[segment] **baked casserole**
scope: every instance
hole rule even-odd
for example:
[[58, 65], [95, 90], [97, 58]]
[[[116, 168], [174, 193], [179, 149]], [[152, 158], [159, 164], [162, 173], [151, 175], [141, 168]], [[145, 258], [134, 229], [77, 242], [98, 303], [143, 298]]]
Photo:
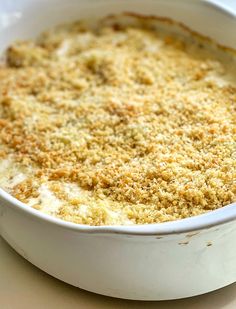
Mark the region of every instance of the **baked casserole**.
[[14, 42], [6, 51], [5, 60], [0, 69], [0, 186], [20, 201], [38, 210], [64, 220], [87, 225], [119, 225], [148, 224], [176, 220], [206, 213], [236, 201], [236, 54], [170, 20], [129, 15], [111, 16], [96, 22], [76, 22], [56, 27], [40, 35], [36, 40]]

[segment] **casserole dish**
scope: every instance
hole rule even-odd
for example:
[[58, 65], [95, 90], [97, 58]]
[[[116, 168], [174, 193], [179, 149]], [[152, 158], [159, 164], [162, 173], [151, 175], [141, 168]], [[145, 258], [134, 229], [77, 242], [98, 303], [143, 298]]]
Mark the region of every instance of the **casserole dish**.
[[[93, 227], [64, 222], [41, 213], [24, 205], [0, 189], [0, 230], [3, 237], [16, 251], [32, 263], [43, 270], [61, 280], [84, 289], [105, 295], [129, 299], [150, 300], [157, 300], [183, 298], [208, 292], [236, 281], [236, 252], [235, 248], [236, 230], [236, 212], [235, 203], [213, 212], [191, 218], [167, 223], [131, 226], [113, 226]], [[119, 1], [71, 1], [67, 3], [58, 0], [49, 1], [28, 1], [13, 2], [3, 1], [0, 5], [1, 48], [3, 49], [14, 39], [34, 36], [39, 32], [48, 27], [61, 22], [87, 17], [102, 16], [127, 10], [137, 13], [166, 16], [182, 22], [194, 30], [215, 39], [221, 44], [234, 48], [236, 44], [234, 34], [230, 31], [236, 24], [233, 11], [210, 2], [192, 1]]]

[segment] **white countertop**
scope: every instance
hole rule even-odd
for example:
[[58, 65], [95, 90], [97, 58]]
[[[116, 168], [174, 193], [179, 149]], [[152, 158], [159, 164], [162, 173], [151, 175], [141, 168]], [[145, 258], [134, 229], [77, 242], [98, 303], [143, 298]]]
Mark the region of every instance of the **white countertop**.
[[66, 284], [52, 277], [41, 271], [25, 260], [21, 257], [0, 237], [0, 308], [3, 309], [57, 309], [81, 309], [102, 309], [113, 308], [111, 309], [125, 308], [140, 309], [138, 308], [179, 309], [185, 308], [198, 309], [236, 309], [236, 284], [231, 285], [223, 289], [202, 296], [181, 300], [173, 301], [151, 302], [128, 301], [101, 296], [81, 290]]

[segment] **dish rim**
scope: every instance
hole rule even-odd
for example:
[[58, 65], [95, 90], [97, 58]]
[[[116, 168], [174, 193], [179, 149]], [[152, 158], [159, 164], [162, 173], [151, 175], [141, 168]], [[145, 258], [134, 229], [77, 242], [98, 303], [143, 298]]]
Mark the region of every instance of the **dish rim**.
[[[173, 235], [191, 232], [206, 229], [228, 223], [236, 220], [236, 202], [230, 204], [218, 209], [199, 215], [178, 220], [161, 223], [134, 225], [114, 225], [94, 226], [79, 224], [63, 220], [35, 209], [21, 202], [2, 189], [0, 187], [0, 202], [7, 204], [3, 206], [10, 207], [39, 221], [55, 225], [59, 227], [75, 231], [76, 232], [81, 232], [91, 234], [119, 234], [143, 236], [162, 235]], [[2, 214], [4, 217], [4, 209]]]

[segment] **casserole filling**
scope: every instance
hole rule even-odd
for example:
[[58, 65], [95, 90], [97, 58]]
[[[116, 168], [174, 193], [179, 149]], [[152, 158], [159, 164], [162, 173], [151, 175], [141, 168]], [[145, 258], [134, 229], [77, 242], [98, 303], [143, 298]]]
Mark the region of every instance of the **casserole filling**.
[[34, 41], [19, 41], [10, 46], [6, 52], [6, 63], [0, 67], [0, 186], [20, 201], [43, 212], [65, 220], [81, 224], [98, 225], [112, 225], [147, 224], [181, 219], [214, 210], [236, 201], [236, 57], [234, 52], [221, 48], [172, 22], [131, 16], [104, 18], [95, 25], [83, 22], [59, 26], [41, 35]]

